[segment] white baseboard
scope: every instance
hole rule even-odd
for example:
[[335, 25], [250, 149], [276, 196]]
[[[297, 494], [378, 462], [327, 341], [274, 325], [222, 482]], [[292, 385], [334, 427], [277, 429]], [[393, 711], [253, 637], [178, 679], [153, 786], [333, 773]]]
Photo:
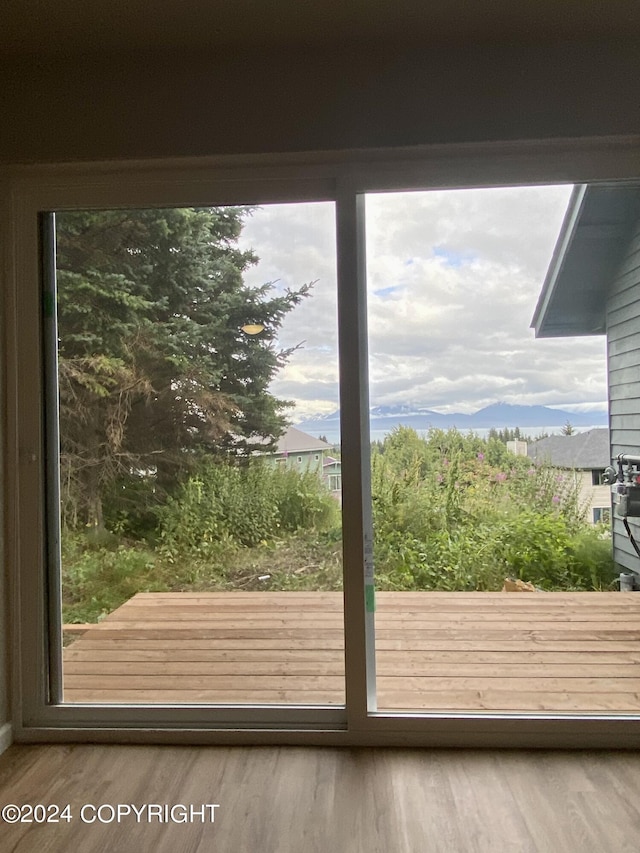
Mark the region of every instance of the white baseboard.
[[6, 750], [13, 742], [13, 737], [12, 726], [10, 722], [9, 722], [0, 727], [0, 754]]

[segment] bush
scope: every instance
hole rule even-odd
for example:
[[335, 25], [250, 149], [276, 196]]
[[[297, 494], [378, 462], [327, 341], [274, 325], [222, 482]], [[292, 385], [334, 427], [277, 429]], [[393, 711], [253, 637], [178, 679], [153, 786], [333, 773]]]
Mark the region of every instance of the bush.
[[175, 497], [169, 498], [165, 507], [160, 510], [161, 534], [164, 550], [178, 553], [195, 551], [206, 556], [217, 543], [232, 540], [240, 544], [252, 546], [267, 538], [277, 524], [277, 509], [257, 466], [242, 470], [233, 464], [208, 462], [194, 475], [181, 485]]
[[504, 575], [520, 578], [544, 589], [564, 588], [571, 585], [571, 571], [573, 564], [571, 545], [571, 535], [565, 519], [561, 515], [539, 514], [531, 510], [524, 510], [508, 518], [498, 529], [496, 540], [496, 555], [502, 564]]
[[140, 591], [164, 591], [168, 588], [156, 571], [156, 559], [153, 553], [146, 550], [126, 547], [121, 545], [114, 549], [87, 547], [83, 536], [70, 537], [66, 536], [64, 542], [62, 561], [63, 623], [98, 621]]
[[158, 510], [165, 500], [164, 494], [157, 486], [156, 477], [152, 475], [136, 475], [132, 473], [129, 477], [122, 477], [107, 486], [103, 498], [104, 527], [120, 536], [135, 540], [145, 539], [152, 542], [156, 537], [158, 522]]
[[325, 487], [316, 473], [312, 471], [301, 472], [279, 466], [272, 469], [264, 469], [269, 480], [277, 510], [278, 524], [281, 531], [294, 532], [302, 529], [321, 530], [329, 530], [338, 523], [339, 511], [338, 504]]
[[376, 575], [379, 587], [393, 589], [500, 590], [506, 576], [516, 576], [545, 589], [609, 589], [614, 575], [611, 545], [584, 521], [585, 508], [580, 502], [579, 488], [574, 477], [501, 450], [496, 439], [484, 441], [476, 436], [435, 430], [423, 439], [405, 428], [389, 435], [372, 458], [372, 486]]
[[336, 522], [338, 506], [314, 472], [299, 473], [293, 470], [283, 470], [258, 462], [242, 467], [226, 463], [207, 462], [197, 474], [190, 477], [160, 512], [162, 548], [164, 554], [197, 553], [204, 557], [215, 552], [218, 544], [230, 543], [252, 547], [282, 534], [303, 528], [326, 529]]
[[618, 573], [613, 559], [611, 537], [610, 530], [595, 528], [580, 530], [573, 538], [571, 544], [573, 560], [573, 576], [579, 578], [581, 584], [578, 588], [598, 590], [608, 590], [615, 589]]

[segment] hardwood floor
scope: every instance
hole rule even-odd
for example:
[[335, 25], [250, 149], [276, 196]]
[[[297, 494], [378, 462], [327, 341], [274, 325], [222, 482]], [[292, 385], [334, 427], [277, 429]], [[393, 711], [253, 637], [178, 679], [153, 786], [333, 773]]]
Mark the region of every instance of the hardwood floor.
[[[0, 852], [5, 853], [205, 853], [423, 853], [638, 853], [640, 833], [640, 753], [631, 752], [538, 752], [280, 747], [180, 747], [176, 746], [14, 745], [0, 759], [0, 804], [70, 805], [71, 821], [54, 824], [0, 824]], [[193, 806], [219, 803], [214, 822], [164, 823], [124, 815], [119, 823], [84, 823], [80, 817], [82, 806], [133, 804], [139, 809], [148, 803]], [[94, 807], [83, 812], [90, 821], [95, 815]], [[111, 812], [106, 808], [101, 815], [108, 820]]]
[[[378, 707], [382, 710], [491, 711], [550, 711], [559, 713], [640, 712], [640, 595], [633, 593], [481, 593], [382, 592], [377, 595], [376, 630]], [[224, 593], [139, 593], [99, 624], [89, 629], [64, 650], [64, 697], [67, 702], [340, 704], [344, 702], [342, 598], [340, 593], [284, 592], [232, 592]]]

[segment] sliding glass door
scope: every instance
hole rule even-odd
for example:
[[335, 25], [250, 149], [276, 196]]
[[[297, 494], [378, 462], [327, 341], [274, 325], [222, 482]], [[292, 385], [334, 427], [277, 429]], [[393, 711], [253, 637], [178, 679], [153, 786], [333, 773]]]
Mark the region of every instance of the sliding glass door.
[[[529, 323], [571, 190], [566, 186], [414, 191], [412, 187], [456, 183], [418, 165], [387, 173], [380, 167], [330, 163], [309, 172], [306, 166], [213, 172], [150, 167], [138, 174], [122, 167], [17, 185], [13, 305], [18, 333], [7, 345], [13, 354], [16, 464], [12, 557], [19, 566], [17, 666], [23, 727], [42, 736], [49, 731], [173, 736], [292, 741], [307, 735], [319, 743], [452, 743], [471, 738], [566, 736], [574, 719], [588, 717], [593, 731], [607, 733], [611, 713], [623, 722], [635, 709], [634, 602], [617, 596], [599, 555], [610, 546], [603, 526], [584, 529], [577, 478], [535, 461], [528, 450], [541, 431], [580, 435], [607, 392], [602, 340], [534, 342]], [[542, 405], [563, 423], [524, 424], [520, 416]]]
[[372, 194], [366, 196], [367, 274], [371, 459], [376, 599], [376, 711], [387, 714], [621, 714], [640, 710], [632, 689], [635, 682], [635, 601], [619, 594], [611, 547], [611, 520], [594, 522], [593, 506], [611, 504], [611, 489], [592, 476], [610, 463], [605, 337], [536, 339], [529, 328], [571, 195], [570, 186], [544, 186]]
[[38, 214], [40, 253], [41, 327], [44, 481], [46, 635], [41, 636], [47, 683], [40, 682], [49, 710], [75, 720], [132, 719], [132, 708], [148, 707], [147, 719], [215, 720], [245, 724], [275, 721], [338, 725], [345, 719], [345, 658], [342, 539], [342, 478], [335, 201], [304, 200], [193, 207], [127, 207], [64, 205]]

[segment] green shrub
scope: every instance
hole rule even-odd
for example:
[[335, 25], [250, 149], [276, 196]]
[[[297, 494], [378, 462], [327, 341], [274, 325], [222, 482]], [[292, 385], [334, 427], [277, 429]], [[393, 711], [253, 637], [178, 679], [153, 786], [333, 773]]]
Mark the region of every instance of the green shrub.
[[326, 529], [336, 523], [338, 506], [315, 473], [273, 468], [259, 461], [245, 467], [212, 461], [205, 464], [199, 472], [188, 479], [160, 512], [163, 548], [163, 554], [197, 553], [204, 557], [215, 553], [219, 542], [252, 547], [288, 532], [303, 528]]
[[599, 590], [609, 590], [614, 589], [618, 574], [613, 558], [610, 530], [601, 527], [586, 527], [574, 535], [571, 544], [573, 560], [573, 576], [579, 580], [580, 588]]
[[[615, 575], [611, 547], [604, 528], [587, 526], [574, 478], [507, 453], [500, 441], [435, 430], [424, 438], [402, 427], [373, 450], [371, 475], [376, 585], [382, 589], [413, 590], [501, 590], [505, 577], [516, 576], [546, 590], [612, 589]], [[122, 537], [129, 534], [139, 540], [146, 523], [141, 516], [128, 516], [123, 495], [108, 506], [111, 530], [63, 535], [63, 596], [65, 621], [92, 621], [100, 618], [138, 592], [192, 589], [337, 589], [341, 587], [340, 509], [315, 473], [255, 462], [244, 467], [209, 459], [189, 478], [157, 513], [162, 546], [155, 550], [139, 543], [135, 548]], [[144, 491], [151, 484], [139, 482], [130, 487]]]
[[81, 542], [67, 543], [64, 550], [62, 564], [63, 622], [89, 622], [98, 621], [140, 591], [163, 591], [168, 588], [156, 571], [156, 558], [152, 552], [121, 546], [114, 550], [94, 549], [81, 551]]
[[560, 515], [540, 514], [528, 509], [509, 516], [499, 527], [496, 542], [497, 553], [503, 567], [503, 575], [519, 578], [545, 589], [571, 586], [571, 571], [573, 564], [571, 545], [571, 535], [565, 519]]
[[132, 473], [129, 477], [122, 477], [110, 484], [105, 490], [103, 501], [104, 524], [107, 529], [118, 535], [134, 540], [144, 539], [152, 541], [156, 538], [158, 523], [158, 509], [164, 503], [165, 495], [157, 486], [156, 479], [154, 475], [138, 476]]
[[585, 524], [581, 529], [575, 529], [575, 524], [560, 513], [556, 515], [539, 515], [529, 510], [517, 515], [504, 526], [500, 537], [501, 555], [506, 569], [514, 575], [543, 589], [592, 590], [611, 588], [615, 572], [610, 540], [602, 540], [595, 529]]
[[277, 509], [278, 525], [281, 531], [292, 532], [303, 529], [328, 530], [337, 525], [339, 516], [339, 508], [337, 502], [329, 493], [317, 474], [312, 471], [301, 472], [280, 466], [271, 469], [267, 468], [263, 469], [268, 478]]
[[174, 497], [169, 498], [166, 505], [160, 512], [163, 547], [165, 552], [180, 553], [197, 552], [205, 556], [215, 549], [215, 543], [231, 540], [243, 545], [252, 546], [267, 538], [278, 524], [276, 506], [265, 479], [261, 476], [261, 468], [255, 466], [243, 469], [228, 463], [208, 462], [194, 475], [181, 485]]

